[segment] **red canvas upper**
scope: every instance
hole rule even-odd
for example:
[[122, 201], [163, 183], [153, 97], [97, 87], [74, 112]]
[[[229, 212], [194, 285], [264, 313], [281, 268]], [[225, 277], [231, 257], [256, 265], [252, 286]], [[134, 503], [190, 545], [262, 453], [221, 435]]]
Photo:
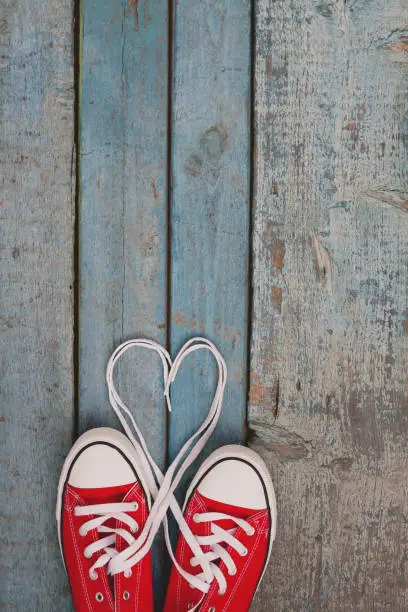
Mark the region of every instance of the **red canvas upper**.
[[[219, 566], [227, 580], [227, 589], [225, 595], [220, 595], [218, 591], [218, 583], [214, 580], [208, 593], [204, 595], [197, 589], [192, 588], [173, 566], [166, 597], [164, 612], [187, 612], [201, 602], [199, 612], [208, 612], [212, 606], [218, 611], [227, 612], [247, 612], [249, 608], [259, 580], [262, 574], [268, 551], [270, 532], [270, 516], [268, 510], [254, 510], [228, 505], [206, 498], [196, 490], [193, 494], [186, 508], [184, 516], [192, 532], [197, 536], [210, 534], [210, 523], [194, 523], [193, 518], [196, 513], [219, 512], [243, 519], [256, 529], [254, 535], [248, 535], [238, 526], [233, 534], [248, 550], [247, 556], [242, 557], [228, 545], [226, 549], [231, 555], [237, 568], [237, 574], [230, 576], [222, 560]], [[180, 534], [176, 554], [176, 559], [183, 569], [192, 574], [198, 574], [202, 571], [201, 567], [194, 567], [190, 566], [190, 560], [193, 555], [183, 536]], [[221, 520], [216, 523], [224, 529], [231, 529], [237, 527], [233, 521]], [[203, 547], [205, 553], [209, 547]]]
[[[127, 578], [123, 573], [108, 578], [106, 566], [96, 570], [98, 578], [92, 581], [89, 575], [90, 569], [102, 552], [96, 553], [89, 559], [84, 556], [85, 547], [101, 537], [96, 528], [90, 531], [85, 537], [78, 534], [82, 524], [92, 519], [92, 515], [77, 517], [74, 507], [116, 502], [138, 502], [138, 509], [128, 514], [137, 521], [139, 526], [143, 527], [149, 512], [147, 501], [144, 493], [138, 482], [125, 485], [95, 489], [77, 488], [67, 484], [64, 490], [61, 532], [63, 553], [71, 587], [76, 612], [128, 612], [138, 610], [145, 612], [154, 611], [153, 600], [151, 558], [149, 554], [133, 567], [131, 576]], [[121, 537], [116, 536], [116, 550], [121, 550], [128, 545]], [[126, 525], [115, 519], [109, 527], [129, 529]], [[97, 593], [103, 594], [103, 601], [97, 601]]]

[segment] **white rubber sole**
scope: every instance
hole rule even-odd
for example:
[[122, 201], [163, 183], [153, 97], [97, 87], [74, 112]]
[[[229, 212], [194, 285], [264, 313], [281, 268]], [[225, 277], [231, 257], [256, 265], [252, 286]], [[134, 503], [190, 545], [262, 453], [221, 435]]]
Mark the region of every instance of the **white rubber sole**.
[[56, 508], [56, 516], [59, 544], [62, 557], [65, 563], [62, 546], [61, 533], [61, 514], [64, 491], [70, 469], [73, 463], [84, 448], [92, 444], [99, 443], [107, 443], [121, 451], [131, 463], [137, 475], [137, 479], [142, 487], [147, 498], [149, 510], [151, 503], [149, 492], [137, 454], [136, 449], [127, 437], [121, 432], [111, 428], [96, 428], [88, 431], [81, 435], [74, 444], [65, 460], [60, 476], [58, 488]]
[[186, 505], [196, 487], [203, 477], [215, 464], [224, 459], [239, 459], [243, 460], [254, 467], [259, 474], [264, 484], [267, 499], [271, 515], [271, 531], [268, 552], [263, 571], [258, 582], [257, 589], [262, 581], [265, 572], [271, 555], [273, 543], [276, 537], [277, 519], [277, 510], [275, 490], [268, 470], [262, 458], [253, 450], [243, 446], [237, 445], [226, 445], [215, 451], [206, 459], [200, 467], [188, 488], [183, 508], [184, 513]]

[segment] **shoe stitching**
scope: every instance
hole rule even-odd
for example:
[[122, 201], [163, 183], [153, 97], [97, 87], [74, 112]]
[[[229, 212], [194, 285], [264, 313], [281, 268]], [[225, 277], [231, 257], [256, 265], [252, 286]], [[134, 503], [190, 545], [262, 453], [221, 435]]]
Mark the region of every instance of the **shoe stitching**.
[[142, 564], [144, 563], [145, 559], [141, 560], [137, 565], [137, 569], [136, 567], [137, 574], [135, 582], [135, 611], [139, 610], [140, 608], [139, 603], [140, 597], [140, 593], [142, 577]]
[[259, 533], [264, 534], [268, 534], [271, 528], [271, 527], [269, 519], [269, 515], [266, 514], [259, 522], [257, 528]]
[[74, 535], [75, 534], [75, 530], [72, 512], [68, 512], [68, 517], [70, 525], [71, 535], [77, 559], [77, 564], [79, 569], [82, 585], [84, 591], [88, 606], [89, 611], [92, 612], [92, 608], [90, 600], [86, 581], [84, 575], [82, 565], [82, 559], [80, 551]]
[[[141, 609], [139, 604], [140, 598], [140, 593], [142, 577], [142, 565], [145, 561], [145, 557], [134, 567], [132, 571], [135, 570], [136, 573], [134, 581], [133, 593], [134, 597], [134, 608], [135, 612]], [[145, 513], [145, 507], [143, 504], [142, 515], [141, 519], [144, 524], [146, 518]]]
[[[112, 610], [114, 610], [114, 602], [105, 571], [101, 571], [101, 576], [108, 602]], [[85, 505], [86, 503], [84, 499], [80, 497], [77, 493], [70, 489], [70, 493], [76, 500], [80, 504]], [[94, 542], [98, 541], [97, 533], [92, 530], [91, 536]], [[73, 538], [75, 544], [76, 546], [76, 538]], [[81, 566], [82, 568], [82, 563]]]
[[[137, 481], [124, 497], [123, 501], [132, 497], [139, 502], [140, 502], [142, 511], [142, 523], [144, 524], [146, 517], [146, 504], [147, 502], [146, 497]], [[135, 573], [134, 580], [133, 597], [135, 609], [135, 612], [139, 610], [140, 593], [142, 572], [141, 564], [145, 562], [143, 558], [136, 566], [133, 570]], [[115, 588], [115, 607], [117, 605], [114, 612], [120, 612], [123, 601], [119, 598], [116, 597], [116, 592], [122, 595], [122, 575], [121, 573], [117, 575], [117, 591]]]
[[[261, 538], [264, 532], [257, 528], [257, 537], [254, 544], [251, 552], [245, 564], [244, 565], [228, 599], [222, 611], [227, 610], [236, 591], [239, 586], [242, 582], [242, 577], [246, 569], [254, 555], [256, 550], [259, 545]], [[211, 588], [206, 597], [209, 601], [214, 594], [217, 588], [216, 584]], [[258, 520], [264, 514], [264, 509], [255, 515]], [[262, 522], [262, 526], [267, 523], [268, 516], [264, 516]], [[239, 536], [244, 531], [240, 530], [237, 535]], [[231, 546], [226, 550], [232, 551]], [[269, 529], [265, 532], [268, 533]]]
[[[186, 561], [185, 556], [188, 546], [183, 536], [181, 539], [180, 554], [179, 558], [180, 560], [180, 564], [183, 566]], [[177, 580], [176, 601], [178, 605], [181, 603], [181, 591], [184, 579], [181, 575], [177, 573]], [[196, 509], [196, 499], [197, 498], [193, 497], [192, 501], [187, 510], [185, 518], [186, 522], [189, 522], [193, 515]]]
[[[179, 607], [181, 598], [182, 576], [177, 572], [176, 593], [176, 602]], [[179, 558], [180, 560], [180, 564], [183, 565], [185, 553], [186, 547], [187, 549], [187, 544], [183, 536], [181, 539], [180, 552]], [[195, 502], [193, 502], [186, 512], [185, 520], [188, 522], [192, 515], [192, 508]]]
[[254, 556], [261, 539], [259, 532], [258, 534], [249, 556], [240, 573], [240, 575], [233, 588], [225, 606], [224, 610], [227, 610], [232, 600], [235, 593], [242, 582], [242, 577], [244, 576], [245, 572], [251, 561]]
[[123, 499], [123, 501], [127, 500], [132, 494], [138, 502], [145, 501], [147, 501], [144, 493], [141, 488], [139, 483], [135, 481], [135, 483], [132, 487], [126, 494]]
[[[206, 506], [202, 499], [198, 495], [194, 494], [185, 517], [186, 522], [189, 522], [197, 511], [197, 510], [206, 511]], [[181, 545], [180, 556], [180, 562], [187, 564], [188, 558], [184, 559], [184, 553], [190, 550], [183, 536]], [[181, 604], [181, 596], [180, 594], [183, 582], [187, 582], [182, 576], [178, 574], [177, 604]], [[208, 523], [206, 526], [206, 535], [210, 535], [211, 530]]]
[[121, 584], [122, 574], [120, 573], [115, 576], [114, 584], [115, 606], [115, 612], [120, 612], [121, 603], [121, 599], [117, 596], [119, 592], [120, 595], [121, 593]]

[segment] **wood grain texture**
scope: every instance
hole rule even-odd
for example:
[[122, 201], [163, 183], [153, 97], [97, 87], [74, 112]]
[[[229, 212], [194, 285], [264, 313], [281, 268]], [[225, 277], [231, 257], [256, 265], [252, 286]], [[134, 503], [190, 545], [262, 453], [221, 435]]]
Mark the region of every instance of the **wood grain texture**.
[[407, 555], [408, 539], [408, 453], [406, 443], [408, 428], [408, 389], [407, 378], [408, 251], [407, 104], [408, 80], [406, 47], [408, 7], [403, 0], [312, 2], [256, 1], [255, 131], [254, 265], [253, 276], [254, 296], [249, 424], [252, 444], [267, 459], [277, 488], [279, 520], [274, 556], [254, 605], [255, 610], [278, 610], [405, 611], [408, 607]]
[[[205, 452], [227, 441], [242, 441], [244, 434], [246, 392], [248, 276], [249, 163], [250, 61], [250, 1], [246, 0], [235, 2], [208, 0], [181, 0], [175, 6], [173, 72], [171, 244], [171, 348], [175, 353], [184, 341], [194, 335], [204, 335], [215, 342], [227, 360], [229, 369], [229, 382], [219, 425]], [[214, 392], [213, 366], [208, 355], [200, 355], [192, 358], [181, 371], [173, 390], [174, 410], [170, 419], [169, 442], [170, 457], [174, 456], [182, 443], [203, 420]]]
[[[108, 403], [104, 376], [108, 356], [118, 343], [130, 337], [149, 337], [164, 343], [166, 330], [167, 108], [167, 2], [160, 0], [124, 3], [120, 0], [112, 0], [102, 3], [91, 0], [84, 0], [82, 4], [81, 59], [81, 142], [80, 263], [81, 285], [80, 318], [80, 426], [82, 430], [88, 427], [118, 423]], [[159, 360], [147, 351], [140, 350], [125, 356], [118, 369], [121, 393], [132, 409], [156, 459], [163, 464], [165, 453], [165, 411]]]
[[55, 525], [55, 502], [59, 470], [72, 442], [73, 413], [72, 339], [73, 321], [72, 295], [73, 267], [74, 159], [72, 29], [73, 6], [70, 0], [50, 1], [46, 9], [38, 0], [8, 0], [2, 3], [1, 20], [1, 47], [2, 65], [0, 95], [0, 156], [2, 187], [0, 253], [1, 298], [0, 311], [0, 482], [0, 522], [1, 542], [0, 565], [0, 608], [5, 611], [20, 610], [70, 610], [71, 602], [57, 541]]
[[[94, 0], [82, 0], [82, 13], [80, 83], [81, 87], [80, 216], [80, 391], [79, 412], [80, 430], [102, 425], [119, 426], [118, 422], [108, 402], [105, 381], [105, 368], [110, 353], [122, 341], [131, 337], [148, 337], [164, 343], [166, 339], [167, 271], [167, 186], [168, 28], [166, 0], [146, 0], [142, 2], [111, 0], [101, 3]], [[126, 355], [117, 367], [121, 395], [131, 409], [155, 459], [164, 467], [166, 452], [166, 419], [160, 358], [145, 350], [140, 349]], [[163, 596], [160, 551], [162, 546], [159, 542], [155, 554], [155, 577], [158, 607]]]

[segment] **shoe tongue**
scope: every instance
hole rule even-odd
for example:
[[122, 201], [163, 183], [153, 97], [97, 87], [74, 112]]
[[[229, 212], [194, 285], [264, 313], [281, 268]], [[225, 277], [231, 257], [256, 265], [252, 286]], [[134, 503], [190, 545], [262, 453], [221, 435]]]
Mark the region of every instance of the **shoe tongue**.
[[197, 493], [203, 504], [205, 504], [207, 512], [218, 512], [222, 513], [238, 518], [246, 519], [250, 517], [254, 514], [260, 510], [253, 509], [241, 507], [224, 503], [217, 500], [214, 500], [202, 495], [198, 490]]
[[71, 489], [81, 497], [81, 498], [87, 505], [103, 503], [112, 503], [121, 502], [130, 489], [135, 485], [135, 482], [112, 487], [94, 488], [80, 488], [69, 485]]

